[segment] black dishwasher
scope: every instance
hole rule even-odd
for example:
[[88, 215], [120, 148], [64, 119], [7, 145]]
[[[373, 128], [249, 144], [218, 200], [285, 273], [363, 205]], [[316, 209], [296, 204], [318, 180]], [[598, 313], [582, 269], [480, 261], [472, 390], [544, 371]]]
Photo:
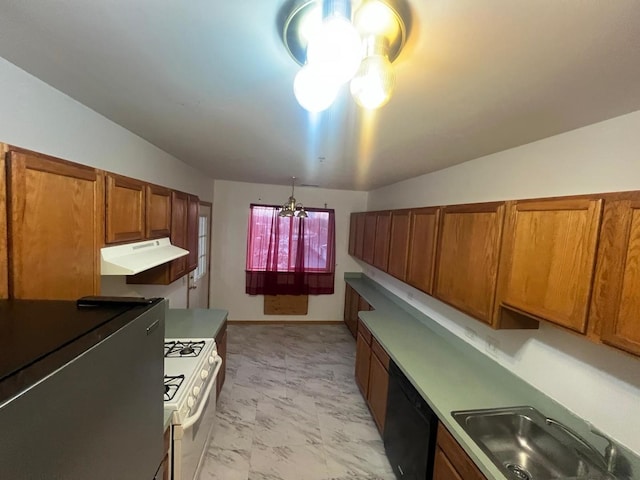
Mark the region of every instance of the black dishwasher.
[[384, 436], [385, 451], [397, 478], [404, 480], [430, 480], [432, 476], [438, 419], [420, 394], [392, 360], [389, 369], [389, 384]]

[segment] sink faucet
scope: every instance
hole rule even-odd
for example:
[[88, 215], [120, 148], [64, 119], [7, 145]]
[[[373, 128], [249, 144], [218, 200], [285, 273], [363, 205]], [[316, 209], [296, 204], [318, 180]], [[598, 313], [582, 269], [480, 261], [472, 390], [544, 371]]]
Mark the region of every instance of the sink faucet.
[[604, 460], [606, 464], [607, 470], [609, 473], [613, 473], [615, 466], [618, 453], [617, 447], [610, 437], [609, 437], [600, 430], [590, 423], [588, 423], [591, 432], [595, 435], [605, 439], [608, 443], [604, 451]]
[[609, 437], [590, 423], [588, 423], [591, 432], [596, 435], [607, 440], [608, 444], [604, 451], [604, 455], [602, 454], [593, 446], [581, 436], [562, 423], [552, 418], [546, 418], [547, 425], [552, 425], [560, 429], [592, 453], [606, 468], [608, 473], [613, 474], [614, 470], [618, 451], [616, 446], [610, 437]]

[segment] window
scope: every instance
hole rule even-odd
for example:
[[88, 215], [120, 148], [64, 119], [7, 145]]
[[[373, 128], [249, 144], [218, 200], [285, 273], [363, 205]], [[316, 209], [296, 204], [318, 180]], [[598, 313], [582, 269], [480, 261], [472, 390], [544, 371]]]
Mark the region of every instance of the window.
[[198, 238], [198, 262], [197, 267], [194, 273], [194, 280], [198, 280], [207, 274], [207, 256], [208, 222], [208, 218], [205, 214], [199, 217]]
[[292, 294], [296, 295], [309, 294], [332, 294], [334, 289], [335, 255], [335, 215], [332, 209], [307, 209], [308, 218], [302, 219], [294, 217], [278, 217], [279, 206], [251, 205], [248, 233], [246, 271], [246, 291], [250, 294]]

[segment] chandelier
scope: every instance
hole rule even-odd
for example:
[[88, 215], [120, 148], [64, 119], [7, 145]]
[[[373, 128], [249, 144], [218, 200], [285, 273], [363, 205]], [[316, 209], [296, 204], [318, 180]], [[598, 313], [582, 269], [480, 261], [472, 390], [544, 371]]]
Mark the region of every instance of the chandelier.
[[306, 218], [309, 216], [301, 203], [297, 203], [294, 194], [294, 183], [296, 177], [292, 177], [292, 192], [287, 201], [282, 206], [280, 211], [278, 215], [280, 217], [291, 217]]
[[311, 112], [319, 112], [331, 107], [342, 86], [349, 81], [351, 94], [358, 105], [371, 110], [385, 105], [391, 97], [395, 86], [395, 74], [391, 64], [399, 55], [406, 41], [407, 29], [404, 17], [408, 17], [408, 11], [403, 11], [397, 0], [302, 0], [302, 3], [294, 3], [285, 20], [283, 30], [283, 40], [286, 48], [296, 62], [302, 66], [294, 79], [293, 88], [295, 96], [301, 106]]

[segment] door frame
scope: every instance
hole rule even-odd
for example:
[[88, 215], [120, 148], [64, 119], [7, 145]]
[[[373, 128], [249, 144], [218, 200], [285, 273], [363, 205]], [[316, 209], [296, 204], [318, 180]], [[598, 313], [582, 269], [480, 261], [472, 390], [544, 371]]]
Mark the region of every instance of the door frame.
[[[209, 202], [200, 200], [199, 203], [200, 206], [208, 207], [210, 212], [208, 224], [208, 230], [207, 234], [208, 238], [207, 261], [207, 283], [206, 288], [207, 294], [206, 296], [207, 300], [206, 304], [208, 309], [211, 307], [210, 302], [211, 294], [210, 290], [211, 282], [211, 264], [212, 250], [211, 246], [212, 240], [212, 228], [213, 206], [212, 202]], [[189, 276], [194, 272], [190, 272], [187, 278], [187, 309], [190, 308], [190, 281]], [[198, 217], [200, 217], [199, 213]]]

